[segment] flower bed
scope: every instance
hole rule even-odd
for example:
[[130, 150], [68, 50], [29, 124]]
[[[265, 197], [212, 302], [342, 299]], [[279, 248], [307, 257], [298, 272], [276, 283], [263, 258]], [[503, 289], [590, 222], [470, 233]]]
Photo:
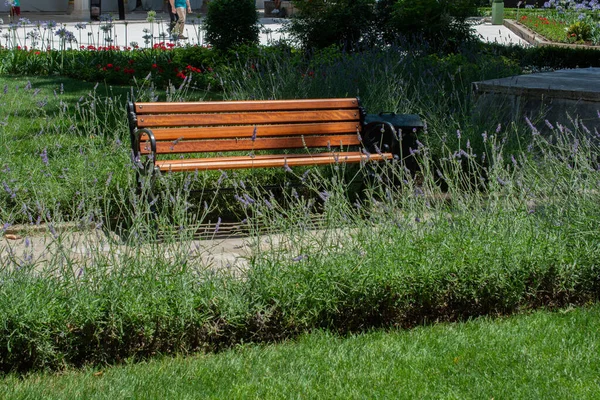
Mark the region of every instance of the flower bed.
[[577, 2], [568, 2], [560, 0], [551, 0], [544, 3], [543, 9], [546, 11], [542, 13], [535, 9], [528, 6], [522, 13], [517, 12], [517, 21], [521, 24], [541, 35], [551, 41], [562, 43], [572, 43], [594, 45], [600, 44], [600, 19], [597, 14], [600, 9], [600, 3], [596, 0], [588, 0]]

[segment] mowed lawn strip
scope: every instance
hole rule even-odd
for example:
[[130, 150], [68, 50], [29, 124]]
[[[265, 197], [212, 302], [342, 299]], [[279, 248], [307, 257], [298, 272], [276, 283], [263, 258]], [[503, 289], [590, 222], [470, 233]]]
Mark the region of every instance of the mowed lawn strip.
[[600, 304], [585, 308], [569, 309], [553, 312], [544, 311], [498, 319], [482, 318], [470, 322], [427, 326], [404, 331], [379, 331], [347, 337], [339, 337], [326, 332], [307, 334], [294, 341], [262, 346], [254, 345], [243, 346], [218, 354], [161, 359], [136, 364], [58, 373], [32, 374], [25, 377], [7, 376], [0, 381], [0, 392], [5, 399], [114, 399], [118, 398], [157, 399], [171, 398], [176, 399], [208, 398], [221, 399], [250, 398], [272, 399], [289, 398], [377, 398], [522, 399], [537, 398], [600, 399]]

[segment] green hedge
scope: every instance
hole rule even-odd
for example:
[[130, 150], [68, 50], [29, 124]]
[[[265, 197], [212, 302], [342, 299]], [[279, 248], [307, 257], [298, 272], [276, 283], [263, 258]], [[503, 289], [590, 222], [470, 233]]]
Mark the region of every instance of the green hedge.
[[558, 46], [541, 46], [537, 47], [507, 46], [496, 44], [483, 44], [483, 48], [495, 54], [504, 56], [516, 61], [524, 68], [554, 69], [569, 68], [577, 68], [600, 67], [600, 50], [588, 48], [573, 48]]

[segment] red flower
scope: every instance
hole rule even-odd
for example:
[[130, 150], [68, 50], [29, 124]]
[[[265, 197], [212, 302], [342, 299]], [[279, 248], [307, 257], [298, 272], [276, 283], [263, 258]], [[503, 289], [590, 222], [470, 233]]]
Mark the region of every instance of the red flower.
[[36, 51], [34, 54], [36, 55], [40, 55], [41, 54], [40, 51]]
[[106, 65], [106, 68], [113, 68], [113, 64], [110, 63]]
[[157, 64], [155, 63], [153, 64], [152, 65], [153, 70], [154, 69], [158, 68]]
[[129, 59], [131, 60], [128, 60], [128, 64], [130, 65], [134, 64], [135, 61], [133, 59]]
[[179, 72], [176, 76], [182, 79], [185, 79], [186, 77], [186, 76], [183, 72]]

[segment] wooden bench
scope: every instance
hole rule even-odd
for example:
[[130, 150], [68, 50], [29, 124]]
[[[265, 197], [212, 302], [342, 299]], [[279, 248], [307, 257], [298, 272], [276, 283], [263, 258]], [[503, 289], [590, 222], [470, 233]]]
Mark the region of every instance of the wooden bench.
[[387, 129], [388, 134], [381, 134], [382, 130], [365, 124], [366, 114], [358, 98], [340, 98], [336, 99], [194, 102], [183, 103], [137, 102], [128, 104], [128, 114], [133, 155], [137, 158], [146, 156], [149, 171], [195, 171], [304, 166], [391, 160], [398, 145], [393, 128]]

